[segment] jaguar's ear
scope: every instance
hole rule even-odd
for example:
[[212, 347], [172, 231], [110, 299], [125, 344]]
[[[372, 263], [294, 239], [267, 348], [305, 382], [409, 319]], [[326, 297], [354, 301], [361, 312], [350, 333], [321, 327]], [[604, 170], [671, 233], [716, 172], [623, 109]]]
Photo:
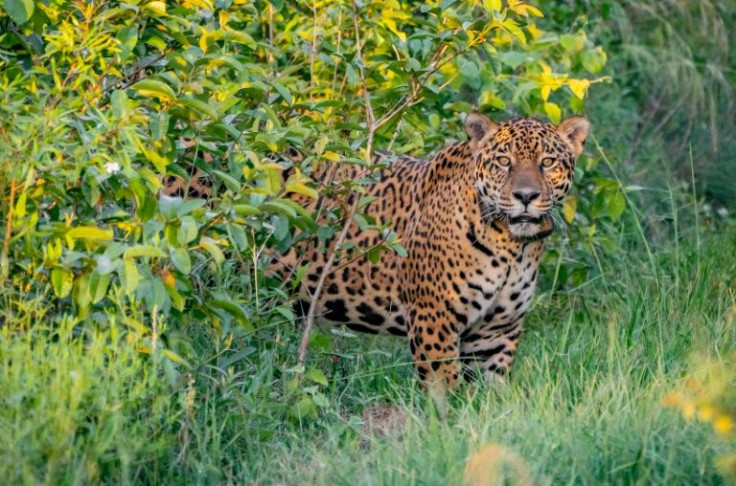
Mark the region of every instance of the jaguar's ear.
[[590, 127], [590, 123], [585, 117], [579, 116], [572, 116], [562, 121], [557, 128], [559, 134], [572, 150], [576, 158], [582, 153], [585, 141], [589, 133]]
[[492, 133], [497, 129], [498, 125], [495, 123], [488, 117], [478, 112], [471, 112], [466, 116], [464, 124], [466, 132], [470, 138], [471, 144], [477, 145], [480, 140]]

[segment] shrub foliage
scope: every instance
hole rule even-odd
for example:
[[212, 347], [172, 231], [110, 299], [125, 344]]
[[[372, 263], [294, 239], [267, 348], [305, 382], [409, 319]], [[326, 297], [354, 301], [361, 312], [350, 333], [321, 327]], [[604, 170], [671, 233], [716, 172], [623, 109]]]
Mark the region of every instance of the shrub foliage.
[[[307, 195], [359, 193], [372, 178], [317, 186], [309, 177], [317, 167], [333, 164], [370, 164], [374, 148], [423, 156], [461, 134], [461, 115], [472, 109], [546, 117], [557, 123], [565, 112], [582, 112], [584, 98], [606, 62], [606, 54], [581, 32], [545, 32], [536, 24], [541, 10], [520, 0], [415, 2], [194, 0], [148, 1], [5, 0], [0, 39], [0, 111], [0, 184], [2, 224], [1, 279], [16, 292], [4, 305], [11, 314], [15, 300], [39, 299], [53, 302], [53, 313], [72, 315], [79, 323], [105, 327], [115, 315], [147, 352], [160, 345], [158, 324], [192, 318], [225, 331], [236, 328], [250, 332], [267, 322], [293, 318], [287, 306], [274, 304], [274, 298], [288, 298], [288, 284], [261, 279], [261, 269], [270, 249], [286, 250], [297, 239], [327, 240], [339, 232], [346, 219], [368, 231], [383, 231], [387, 242], [366, 255], [375, 260], [382, 250], [401, 251], [389, 228], [380, 228], [359, 212], [368, 201], [329, 216], [322, 224], [287, 197], [290, 192]], [[616, 182], [600, 177], [568, 201], [559, 220], [579, 221], [569, 233], [575, 264], [561, 266], [562, 253], [555, 254], [557, 275], [577, 272], [583, 279], [597, 246], [607, 242], [597, 236], [595, 222], [618, 220], [624, 206], [624, 195]], [[193, 174], [207, 176], [214, 186], [210, 200], [162, 195], [163, 181], [175, 176], [189, 186]], [[596, 168], [596, 158], [588, 157], [581, 162], [578, 177]], [[164, 350], [174, 361], [184, 360], [170, 349]]]

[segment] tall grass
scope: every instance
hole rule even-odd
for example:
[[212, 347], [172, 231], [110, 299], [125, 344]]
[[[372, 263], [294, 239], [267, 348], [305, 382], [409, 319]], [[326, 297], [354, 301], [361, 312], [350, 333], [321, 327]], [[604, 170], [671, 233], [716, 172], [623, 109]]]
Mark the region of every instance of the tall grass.
[[[700, 192], [718, 207], [732, 208], [736, 200], [736, 191], [730, 181], [736, 177], [736, 166], [732, 163], [736, 154], [736, 130], [733, 121], [736, 116], [736, 38], [731, 34], [736, 20], [736, 0], [627, 0], [617, 1], [599, 0], [585, 3], [586, 7], [571, 10], [572, 15], [582, 15], [574, 26], [587, 23], [594, 40], [602, 44], [610, 57], [605, 71], [613, 77], [613, 84], [599, 90], [589, 105], [592, 119], [605, 121], [595, 129], [605, 147], [619, 154], [631, 177], [637, 184], [666, 190], [660, 182], [677, 178], [683, 181], [690, 180], [689, 147], [693, 147], [697, 182]], [[656, 205], [656, 197], [647, 201]], [[564, 13], [566, 7], [556, 7]], [[555, 22], [565, 22], [562, 17]]]
[[[707, 426], [683, 419], [677, 410], [663, 406], [663, 397], [678, 387], [698, 368], [697, 355], [716, 360], [736, 349], [734, 286], [736, 254], [723, 250], [736, 244], [736, 227], [730, 226], [703, 235], [699, 258], [695, 240], [684, 234], [683, 241], [653, 255], [656, 275], [649, 257], [642, 251], [602, 255], [603, 278], [565, 293], [542, 293], [527, 323], [515, 373], [506, 387], [478, 386], [465, 388], [452, 398], [449, 414], [441, 419], [414, 383], [409, 354], [401, 339], [334, 336], [330, 347], [313, 346], [312, 361], [327, 375], [326, 400], [318, 417], [295, 417], [289, 398], [292, 356], [297, 344], [292, 329], [274, 329], [257, 339], [217, 335], [204, 324], [189, 327], [189, 344], [200, 359], [189, 369], [176, 369], [163, 357], [141, 353], [140, 343], [128, 341], [124, 328], [115, 325], [79, 336], [71, 319], [30, 327], [23, 316], [5, 315], [0, 340], [0, 477], [17, 484], [111, 482], [306, 484], [461, 484], [465, 475], [531, 477], [535, 484], [722, 484], [713, 459], [725, 450]], [[486, 444], [498, 445], [483, 452]]]

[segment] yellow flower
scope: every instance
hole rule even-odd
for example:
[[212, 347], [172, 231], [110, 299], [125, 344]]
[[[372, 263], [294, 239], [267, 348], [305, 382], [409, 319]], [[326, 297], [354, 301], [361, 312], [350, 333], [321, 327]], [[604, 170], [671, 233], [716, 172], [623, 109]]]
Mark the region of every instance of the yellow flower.
[[713, 423], [714, 428], [717, 433], [725, 435], [726, 434], [733, 429], [734, 423], [733, 419], [729, 416], [725, 415], [717, 416]]
[[663, 401], [663, 405], [668, 406], [675, 406], [679, 405], [682, 401], [683, 400], [681, 395], [677, 393], [669, 393], [668, 395], [664, 397]]
[[698, 411], [698, 417], [701, 421], [708, 422], [713, 420], [714, 412], [713, 408], [707, 404], [700, 407]]
[[688, 401], [683, 401], [682, 406], [682, 414], [684, 418], [688, 419], [692, 419], [694, 416], [696, 411], [696, 407], [695, 406], [692, 402]]

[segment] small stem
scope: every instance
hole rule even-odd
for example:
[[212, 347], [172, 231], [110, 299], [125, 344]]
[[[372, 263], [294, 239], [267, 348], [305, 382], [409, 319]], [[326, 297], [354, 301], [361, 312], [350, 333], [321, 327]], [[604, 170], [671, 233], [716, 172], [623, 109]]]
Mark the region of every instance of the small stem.
[[[9, 262], [9, 250], [10, 240], [12, 233], [12, 221], [14, 210], [16, 187], [16, 181], [14, 177], [11, 181], [9, 200], [9, 206], [6, 223], [5, 232], [5, 238], [3, 244], [3, 263]], [[3, 278], [7, 277], [8, 268], [4, 264], [3, 273]]]
[[304, 364], [309, 344], [309, 338], [313, 327], [319, 300], [327, 275], [331, 273], [331, 269], [336, 259], [337, 251], [343, 244], [349, 231], [354, 216], [357, 210], [361, 198], [357, 196], [350, 209], [343, 227], [327, 260], [320, 275], [315, 289], [313, 293], [306, 319], [304, 331], [298, 352], [298, 364]]
[[310, 100], [313, 99], [313, 89], [315, 85], [315, 75], [314, 71], [317, 46], [317, 30], [318, 26], [317, 17], [317, 10], [316, 1], [312, 1], [312, 8], [313, 21], [312, 30], [312, 35], [310, 51]]
[[[268, 14], [269, 40], [269, 44], [272, 48], [274, 45], [274, 11], [273, 4], [269, 1]], [[267, 62], [271, 67], [274, 63], [274, 58], [271, 50], [267, 50]]]
[[[361, 198], [359, 194], [355, 194], [355, 199], [347, 212], [342, 229], [323, 267], [313, 293], [306, 318], [304, 330], [298, 351], [298, 364], [303, 365], [305, 361], [310, 337], [317, 311], [319, 301], [326, 278], [331, 272], [337, 256], [337, 252], [344, 243], [360, 203]], [[371, 103], [366, 80], [360, 40], [359, 15], [357, 5], [353, 0], [353, 19], [356, 41], [356, 55], [359, 65], [368, 130], [365, 153], [366, 160], [370, 163], [374, 135], [377, 128], [374, 111]]]

